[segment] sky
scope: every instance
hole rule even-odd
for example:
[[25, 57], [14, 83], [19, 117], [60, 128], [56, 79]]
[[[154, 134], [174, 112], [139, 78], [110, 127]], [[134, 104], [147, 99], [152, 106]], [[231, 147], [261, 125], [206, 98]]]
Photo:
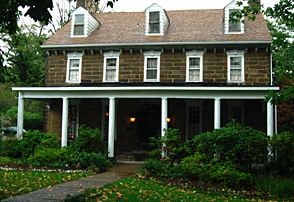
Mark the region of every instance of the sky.
[[[233, 0], [179, 0], [127, 0], [118, 0], [114, 5], [114, 9], [112, 9], [108, 8], [107, 11], [114, 11], [118, 12], [123, 11], [127, 12], [132, 11], [143, 11], [152, 4], [156, 3], [162, 7], [166, 10], [177, 10], [198, 9], [220, 9], [224, 8], [227, 4], [231, 2]], [[275, 4], [279, 2], [279, 0], [261, 0], [261, 3], [266, 7], [271, 7]], [[101, 2], [108, 1], [106, 0], [101, 0]]]

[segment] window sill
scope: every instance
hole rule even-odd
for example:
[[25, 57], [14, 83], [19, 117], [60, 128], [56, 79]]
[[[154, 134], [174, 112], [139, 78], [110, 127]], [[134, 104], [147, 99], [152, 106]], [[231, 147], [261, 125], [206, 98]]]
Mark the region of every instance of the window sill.
[[245, 83], [245, 81], [227, 81], [227, 83]]
[[200, 83], [204, 81], [202, 81], [185, 81], [185, 83]]
[[80, 84], [82, 82], [80, 81], [67, 81], [64, 83], [75, 83]]

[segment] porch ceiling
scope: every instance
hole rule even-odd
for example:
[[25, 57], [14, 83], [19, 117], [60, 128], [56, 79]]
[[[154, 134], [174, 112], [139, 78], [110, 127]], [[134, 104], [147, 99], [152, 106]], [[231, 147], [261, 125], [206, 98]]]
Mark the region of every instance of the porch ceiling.
[[264, 99], [268, 94], [268, 90], [279, 90], [279, 87], [275, 86], [261, 87], [205, 87], [194, 87], [184, 86], [178, 87], [158, 86], [150, 87], [13, 87], [12, 90], [22, 92], [23, 98], [30, 99], [36, 99], [42, 101], [49, 99], [53, 99], [65, 97], [72, 98], [107, 98], [111, 97], [120, 98], [160, 98], [165, 97], [169, 98], [190, 99], [212, 99], [216, 98], [227, 99]]

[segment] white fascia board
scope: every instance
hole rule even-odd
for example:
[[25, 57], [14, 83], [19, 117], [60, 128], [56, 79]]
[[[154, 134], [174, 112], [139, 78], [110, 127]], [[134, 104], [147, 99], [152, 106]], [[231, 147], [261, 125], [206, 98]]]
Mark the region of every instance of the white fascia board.
[[272, 40], [268, 40], [266, 41], [216, 41], [196, 42], [153, 42], [133, 43], [112, 43], [86, 44], [73, 44], [53, 45], [42, 45], [41, 48], [48, 49], [54, 49], [75, 48], [90, 48], [119, 46], [121, 47], [124, 46], [154, 46], [154, 45], [158, 46], [162, 46], [166, 45], [170, 46], [183, 45], [230, 45], [232, 44], [237, 45], [235, 44], [244, 45], [257, 45], [266, 44], [270, 45], [272, 42]]
[[262, 91], [275, 90], [279, 90], [279, 86], [257, 87], [201, 87], [196, 87], [184, 86], [178, 87], [168, 86], [138, 87], [119, 87], [115, 86], [117, 87], [12, 87], [13, 92], [14, 91], [60, 91], [64, 92], [75, 91], [130, 91], [135, 90], [154, 91], [164, 91], [168, 90], [175, 91], [226, 91]]

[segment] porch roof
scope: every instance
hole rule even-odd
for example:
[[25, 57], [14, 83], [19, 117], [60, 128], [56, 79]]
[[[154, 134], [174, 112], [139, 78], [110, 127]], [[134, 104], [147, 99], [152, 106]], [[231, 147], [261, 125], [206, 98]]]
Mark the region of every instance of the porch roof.
[[174, 87], [166, 86], [127, 86], [123, 87], [12, 87], [12, 91], [19, 91], [22, 98], [30, 99], [34, 99], [46, 102], [51, 99], [60, 99], [64, 97], [73, 98], [108, 98], [112, 97], [117, 98], [160, 98], [164, 97], [168, 98], [187, 99], [212, 99], [216, 98], [227, 99], [264, 99], [268, 94], [268, 90], [279, 90], [278, 86], [255, 87], [219, 86], [210, 87], [206, 86], [172, 86]]

